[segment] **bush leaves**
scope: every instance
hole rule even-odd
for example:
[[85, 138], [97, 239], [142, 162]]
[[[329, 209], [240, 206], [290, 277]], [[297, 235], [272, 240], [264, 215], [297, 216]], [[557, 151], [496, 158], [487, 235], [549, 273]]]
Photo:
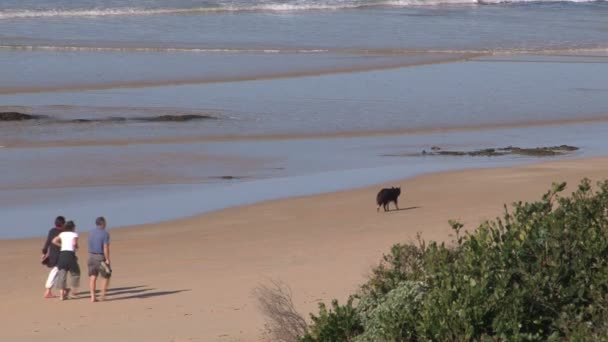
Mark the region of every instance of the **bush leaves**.
[[452, 247], [434, 242], [427, 244], [419, 238], [418, 244], [400, 244], [393, 246], [366, 284], [343, 305], [333, 302], [329, 310], [322, 304], [318, 316], [312, 316], [312, 323], [303, 341], [344, 341], [497, 340], [532, 341], [543, 340], [605, 340], [608, 336], [608, 182], [599, 183], [594, 193], [589, 179], [584, 179], [569, 197], [559, 196], [566, 189], [566, 183], [557, 183], [538, 201], [530, 203], [515, 202], [509, 211], [506, 206], [503, 217], [482, 224], [471, 233], [462, 234], [463, 224], [449, 221], [457, 236]]

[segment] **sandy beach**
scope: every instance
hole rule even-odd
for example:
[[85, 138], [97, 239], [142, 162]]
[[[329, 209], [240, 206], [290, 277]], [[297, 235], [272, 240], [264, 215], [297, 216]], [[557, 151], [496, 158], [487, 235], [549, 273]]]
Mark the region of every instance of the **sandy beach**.
[[[269, 341], [268, 333], [254, 294], [256, 287], [278, 280], [291, 288], [295, 305], [304, 318], [317, 311], [319, 302], [343, 301], [359, 287], [393, 244], [414, 242], [419, 232], [425, 240], [451, 241], [449, 219], [460, 220], [470, 229], [501, 214], [505, 203], [540, 198], [553, 182], [566, 181], [573, 187], [583, 176], [598, 180], [608, 175], [608, 110], [606, 72], [608, 61], [607, 1], [568, 0], [508, 1], [454, 0], [396, 1], [372, 0], [3, 0], [0, 6], [0, 258], [0, 341]], [[48, 270], [39, 263], [43, 241], [57, 214], [75, 221], [81, 237], [80, 265], [84, 275], [78, 297], [67, 301], [42, 298]], [[113, 280], [107, 302], [89, 303], [87, 271], [87, 235], [99, 215], [106, 216], [112, 237]], [[375, 196], [384, 186], [402, 186], [401, 211], [376, 212]]]
[[[77, 299], [64, 302], [42, 298], [43, 283], [48, 271], [37, 262], [43, 238], [0, 241], [0, 284], [5, 291], [0, 292], [2, 329], [0, 339], [7, 341], [193, 341], [255, 341], [264, 339], [264, 319], [258, 311], [252, 289], [272, 279], [283, 281], [291, 287], [298, 310], [305, 316], [316, 309], [318, 301], [343, 300], [358, 287], [393, 243], [413, 241], [419, 231], [425, 240], [450, 241], [449, 219], [458, 219], [471, 229], [480, 222], [500, 215], [504, 203], [540, 198], [553, 181], [568, 181], [567, 194], [581, 178], [604, 179], [608, 173], [608, 157], [545, 162], [524, 166], [430, 174], [388, 184], [402, 186], [401, 210], [377, 214], [374, 199], [379, 186], [321, 195], [283, 200], [224, 210], [188, 219], [123, 229], [111, 228], [114, 276], [107, 302], [91, 304], [85, 292]], [[93, 222], [77, 222], [80, 233], [90, 229]], [[85, 267], [85, 247], [80, 253], [80, 266]], [[45, 234], [47, 227], [40, 227], [40, 234]]]

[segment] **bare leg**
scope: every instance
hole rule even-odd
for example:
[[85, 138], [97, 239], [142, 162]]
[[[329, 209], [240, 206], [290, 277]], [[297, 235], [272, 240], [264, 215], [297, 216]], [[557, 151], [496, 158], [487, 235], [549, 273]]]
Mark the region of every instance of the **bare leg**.
[[396, 209], [399, 210], [398, 204], [398, 200], [396, 198], [395, 203]]
[[91, 302], [95, 302], [96, 300], [96, 276], [92, 275], [91, 277], [90, 275], [89, 289], [90, 287], [90, 296]]
[[66, 280], [67, 275], [67, 271], [62, 269], [63, 270], [59, 270], [56, 281], [55, 285], [60, 291], [60, 300], [64, 300], [66, 299], [67, 291], [67, 278]]
[[78, 291], [78, 288], [80, 284], [80, 275], [81, 274], [70, 271], [66, 275], [66, 277], [69, 276], [69, 286], [66, 290], [65, 294], [66, 298], [72, 298], [70, 299], [77, 298], [75, 297]]
[[107, 289], [109, 285], [110, 279], [108, 278], [103, 278], [102, 276], [102, 285], [101, 296], [102, 300], [105, 300]]

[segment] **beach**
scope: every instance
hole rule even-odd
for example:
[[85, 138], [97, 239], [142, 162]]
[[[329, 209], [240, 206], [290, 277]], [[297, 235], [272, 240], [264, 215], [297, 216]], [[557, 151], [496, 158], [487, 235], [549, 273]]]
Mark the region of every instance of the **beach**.
[[[1, 341], [268, 341], [270, 337], [254, 293], [256, 288], [278, 281], [290, 287], [297, 310], [307, 319], [320, 302], [343, 301], [362, 284], [394, 243], [415, 243], [419, 233], [425, 241], [450, 242], [453, 238], [448, 220], [459, 220], [468, 230], [503, 213], [503, 204], [538, 199], [554, 182], [567, 181], [569, 193], [583, 177], [601, 181], [608, 173], [608, 82], [607, 1], [345, 0], [7, 0], [0, 2], [0, 273]], [[108, 219], [114, 273], [107, 302], [89, 303], [85, 276], [77, 299], [63, 301], [41, 298], [47, 271], [39, 262], [43, 239], [58, 214], [75, 221], [83, 247], [96, 216]], [[376, 212], [375, 198], [380, 187], [402, 186], [399, 211]], [[80, 265], [86, 275], [86, 246], [79, 251]]]
[[112, 227], [112, 257], [114, 268], [114, 279], [106, 302], [91, 304], [85, 292], [79, 299], [62, 302], [42, 298], [42, 285], [47, 269], [39, 265], [37, 251], [43, 243], [42, 238], [1, 241], [0, 272], [10, 276], [2, 277], [2, 338], [14, 341], [62, 340], [69, 341], [138, 340], [161, 341], [254, 341], [264, 339], [264, 318], [257, 309], [253, 289], [272, 280], [279, 280], [290, 286], [296, 308], [305, 316], [316, 309], [318, 302], [329, 302], [333, 297], [343, 301], [364, 282], [372, 267], [379, 263], [383, 254], [395, 243], [415, 243], [418, 232], [424, 240], [450, 242], [453, 237], [447, 221], [453, 219], [463, 222], [468, 230], [482, 222], [502, 215], [504, 204], [539, 199], [551, 186], [552, 182], [568, 181], [567, 195], [585, 176], [595, 181], [605, 179], [608, 169], [608, 158], [602, 157], [536, 163], [523, 166], [437, 173], [420, 176], [384, 185], [403, 187], [399, 211], [376, 212], [375, 195], [380, 185], [353, 190], [267, 202], [219, 211], [191, 218], [122, 229]]

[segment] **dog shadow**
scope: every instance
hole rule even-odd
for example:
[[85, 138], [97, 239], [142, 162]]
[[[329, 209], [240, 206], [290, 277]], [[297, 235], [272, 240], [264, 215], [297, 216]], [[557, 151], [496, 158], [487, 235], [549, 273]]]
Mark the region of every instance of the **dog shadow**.
[[422, 208], [419, 206], [412, 206], [410, 207], [394, 209], [390, 209], [387, 211], [386, 211], [387, 213], [392, 212], [405, 211], [417, 209]]

